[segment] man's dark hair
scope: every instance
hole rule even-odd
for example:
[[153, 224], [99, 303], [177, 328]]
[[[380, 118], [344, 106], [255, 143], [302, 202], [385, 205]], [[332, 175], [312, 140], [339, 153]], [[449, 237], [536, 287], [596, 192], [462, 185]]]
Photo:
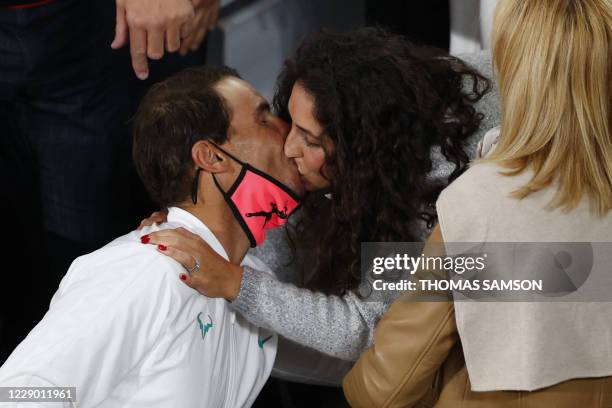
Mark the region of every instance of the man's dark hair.
[[218, 82], [227, 77], [240, 77], [236, 71], [227, 67], [202, 66], [187, 69], [151, 87], [143, 99], [135, 116], [133, 132], [134, 139], [133, 150], [133, 158], [138, 173], [152, 199], [163, 208], [174, 205], [189, 197], [196, 169], [191, 156], [191, 148], [198, 140], [210, 140], [221, 145], [227, 140], [231, 117], [231, 113], [222, 97], [213, 88]]

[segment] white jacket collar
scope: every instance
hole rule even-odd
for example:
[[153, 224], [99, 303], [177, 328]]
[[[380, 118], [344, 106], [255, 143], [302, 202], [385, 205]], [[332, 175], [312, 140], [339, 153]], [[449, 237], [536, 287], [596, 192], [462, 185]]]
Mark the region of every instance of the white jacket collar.
[[171, 224], [178, 224], [185, 227], [190, 231], [201, 236], [203, 240], [209, 244], [213, 250], [227, 260], [229, 260], [227, 253], [221, 243], [213, 233], [199, 218], [187, 211], [177, 207], [170, 207], [167, 218], [167, 222]]

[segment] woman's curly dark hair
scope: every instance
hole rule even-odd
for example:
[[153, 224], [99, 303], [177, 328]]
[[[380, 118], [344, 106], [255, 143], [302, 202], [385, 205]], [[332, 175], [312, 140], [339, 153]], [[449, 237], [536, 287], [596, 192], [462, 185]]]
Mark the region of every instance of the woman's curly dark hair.
[[[489, 81], [475, 70], [441, 50], [413, 45], [403, 37], [377, 28], [363, 28], [348, 33], [338, 34], [322, 31], [304, 42], [293, 57], [287, 60], [278, 79], [274, 105], [278, 114], [289, 122], [288, 103], [294, 84], [299, 83], [314, 99], [315, 117], [322, 126], [324, 138], [329, 138], [334, 147], [327, 152], [323, 172], [330, 180], [331, 201], [321, 197], [324, 192], [310, 193], [305, 198], [303, 216], [298, 224], [298, 231], [318, 241], [317, 268], [305, 286], [325, 293], [342, 295], [349, 291], [356, 291], [361, 280], [360, 265], [361, 242], [419, 241], [426, 225], [429, 229], [436, 221], [435, 202], [442, 189], [465, 170], [469, 159], [464, 149], [466, 139], [478, 129], [483, 116], [472, 107], [489, 89]], [[447, 180], [436, 184], [426, 177], [433, 171], [432, 150], [436, 147], [456, 168]], [[465, 91], [464, 85], [466, 79], [471, 79], [471, 90]]]

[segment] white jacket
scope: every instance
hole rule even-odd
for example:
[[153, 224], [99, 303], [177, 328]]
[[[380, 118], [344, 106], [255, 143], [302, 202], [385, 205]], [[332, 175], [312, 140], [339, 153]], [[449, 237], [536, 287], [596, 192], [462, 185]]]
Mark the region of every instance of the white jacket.
[[[131, 233], [117, 239], [95, 252], [78, 258], [74, 261], [53, 298], [48, 313], [15, 350], [0, 370], [0, 386], [76, 387], [77, 407], [151, 407], [181, 408], [250, 406], [268, 378], [276, 355], [277, 339], [254, 326], [235, 314], [224, 299], [212, 299], [201, 295], [181, 282], [177, 275], [185, 271], [181, 265], [157, 251], [154, 246], [140, 244], [140, 236], [153, 231], [181, 226], [201, 236], [214, 250], [227, 259], [227, 254], [210, 230], [192, 214], [177, 208], [170, 208], [167, 223]], [[254, 258], [248, 257], [242, 263], [260, 269], [266, 267]], [[39, 404], [44, 408], [74, 406], [70, 403], [46, 403]], [[0, 403], [1, 407], [16, 407], [15, 403]], [[23, 403], [29, 408], [37, 404]]]

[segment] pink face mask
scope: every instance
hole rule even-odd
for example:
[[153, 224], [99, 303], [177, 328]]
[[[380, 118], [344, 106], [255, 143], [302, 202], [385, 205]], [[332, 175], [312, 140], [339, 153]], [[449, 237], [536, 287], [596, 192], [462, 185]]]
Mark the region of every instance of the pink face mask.
[[219, 149], [241, 165], [242, 169], [238, 177], [228, 191], [224, 192], [213, 173], [213, 179], [249, 240], [251, 247], [259, 246], [264, 242], [266, 232], [270, 229], [279, 227], [285, 224], [288, 218], [299, 206], [300, 196], [278, 180], [248, 164], [243, 162], [219, 147], [215, 145]]

